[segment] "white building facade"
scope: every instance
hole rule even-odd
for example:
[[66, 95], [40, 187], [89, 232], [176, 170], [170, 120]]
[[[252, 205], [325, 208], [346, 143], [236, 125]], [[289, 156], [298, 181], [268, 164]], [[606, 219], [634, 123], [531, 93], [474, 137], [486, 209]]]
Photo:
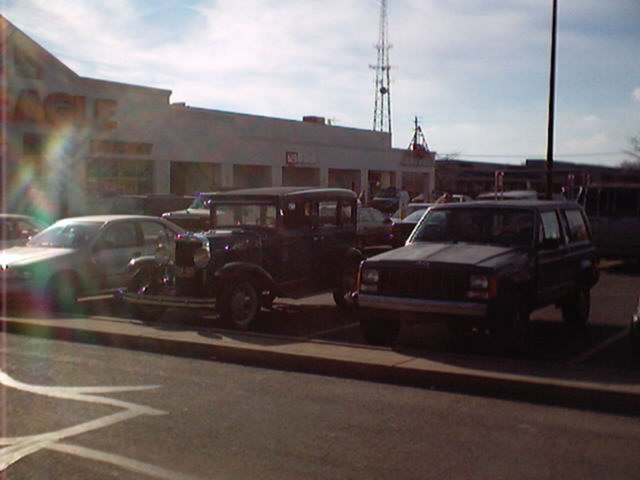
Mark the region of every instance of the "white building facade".
[[407, 151], [391, 148], [391, 137], [388, 133], [329, 125], [320, 117], [310, 116], [298, 121], [220, 111], [170, 103], [171, 91], [80, 77], [4, 18], [0, 17], [0, 35], [2, 87], [1, 91], [2, 203], [4, 211], [44, 211], [55, 217], [84, 213], [83, 208], [92, 198], [107, 193], [162, 193], [189, 194], [226, 188], [292, 185], [343, 187], [370, 194], [380, 188], [390, 186], [407, 189], [413, 194], [430, 194], [434, 186], [434, 155], [415, 157]]

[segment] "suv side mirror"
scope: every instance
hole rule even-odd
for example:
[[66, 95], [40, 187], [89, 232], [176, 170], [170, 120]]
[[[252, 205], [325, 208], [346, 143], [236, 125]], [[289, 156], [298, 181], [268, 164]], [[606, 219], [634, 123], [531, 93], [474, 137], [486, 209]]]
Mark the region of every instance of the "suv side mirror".
[[556, 238], [546, 238], [541, 241], [538, 247], [542, 250], [546, 250], [557, 249], [560, 245], [560, 240]]

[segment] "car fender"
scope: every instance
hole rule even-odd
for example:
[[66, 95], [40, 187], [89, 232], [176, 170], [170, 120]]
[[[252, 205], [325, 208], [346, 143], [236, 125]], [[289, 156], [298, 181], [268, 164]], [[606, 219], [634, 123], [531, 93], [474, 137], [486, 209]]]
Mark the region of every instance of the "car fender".
[[274, 279], [265, 269], [255, 264], [240, 262], [231, 262], [226, 264], [217, 270], [214, 275], [219, 284], [224, 285], [228, 282], [233, 282], [239, 278], [250, 277], [257, 279], [259, 286], [263, 289], [273, 290], [276, 286]]
[[599, 278], [599, 271], [596, 266], [592, 259], [583, 259], [580, 263], [580, 278], [583, 283], [590, 288], [594, 286], [598, 282]]
[[161, 269], [162, 266], [160, 264], [157, 260], [155, 256], [142, 256], [140, 257], [132, 258], [129, 262], [127, 266], [128, 271], [132, 273], [138, 270], [143, 269], [149, 269], [153, 271]]

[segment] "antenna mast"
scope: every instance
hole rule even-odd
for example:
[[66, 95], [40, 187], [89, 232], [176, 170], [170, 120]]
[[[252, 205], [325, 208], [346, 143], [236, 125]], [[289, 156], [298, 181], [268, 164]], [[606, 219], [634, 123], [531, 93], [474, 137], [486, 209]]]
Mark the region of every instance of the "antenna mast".
[[387, 0], [381, 0], [381, 10], [379, 28], [379, 38], [376, 46], [377, 52], [377, 64], [369, 66], [376, 71], [375, 82], [375, 93], [374, 110], [373, 131], [386, 131], [391, 134], [391, 111], [390, 88], [390, 77], [389, 50], [391, 47], [387, 41], [388, 22], [387, 17]]

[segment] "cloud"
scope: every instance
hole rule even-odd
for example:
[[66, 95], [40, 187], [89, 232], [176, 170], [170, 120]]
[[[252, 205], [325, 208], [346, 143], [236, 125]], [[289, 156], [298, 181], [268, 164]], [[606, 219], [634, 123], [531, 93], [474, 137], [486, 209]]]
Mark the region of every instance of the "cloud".
[[[374, 72], [368, 66], [375, 63], [380, 2], [376, 0], [180, 0], [117, 0], [106, 2], [79, 0], [6, 0], [5, 16], [80, 75], [173, 90], [172, 101], [183, 101], [192, 106], [295, 119], [311, 113], [337, 119], [337, 125], [369, 129], [373, 120]], [[464, 152], [471, 154], [534, 154], [545, 151], [546, 139], [550, 26], [550, 6], [538, 0], [449, 0], [404, 0], [388, 4], [393, 130], [394, 145], [404, 149], [411, 137], [414, 116], [420, 117], [431, 148], [443, 152]], [[558, 146], [579, 146], [578, 138], [591, 145], [600, 128], [607, 152], [622, 149], [638, 106], [630, 105], [628, 91], [640, 102], [640, 66], [636, 66], [637, 45], [640, 40], [640, 8], [635, 0], [618, 0], [612, 4], [595, 0], [565, 0], [560, 4], [557, 106]]]

